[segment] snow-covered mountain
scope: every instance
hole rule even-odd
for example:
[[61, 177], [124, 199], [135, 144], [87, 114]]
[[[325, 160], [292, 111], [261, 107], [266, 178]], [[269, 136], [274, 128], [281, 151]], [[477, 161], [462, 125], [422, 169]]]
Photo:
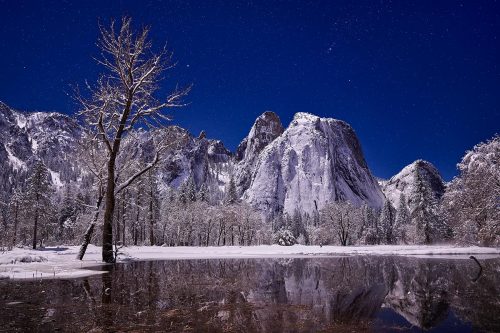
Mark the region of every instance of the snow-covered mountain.
[[0, 190], [2, 194], [9, 193], [26, 173], [33, 160], [42, 159], [50, 171], [52, 183], [56, 186], [72, 181], [77, 181], [81, 172], [81, 166], [78, 162], [77, 155], [78, 141], [82, 134], [82, 130], [75, 120], [65, 115], [54, 112], [26, 112], [16, 111], [0, 101], [0, 171]]
[[205, 184], [218, 193], [212, 193], [216, 199], [223, 193], [226, 185], [229, 181], [229, 175], [232, 169], [233, 161], [233, 155], [224, 145], [220, 140], [208, 139], [203, 131], [197, 138], [193, 136], [187, 131], [177, 126], [171, 126], [166, 129], [174, 134], [174, 137], [181, 138], [182, 142], [179, 147], [165, 156], [159, 168], [162, 179], [164, 183], [172, 187], [177, 188], [183, 183], [188, 181], [189, 177], [193, 177], [195, 183], [198, 188]]
[[295, 209], [310, 213], [320, 209], [328, 202], [333, 201], [346, 200], [359, 205], [365, 203], [374, 207], [381, 207], [384, 197], [375, 179], [372, 175], [365, 161], [360, 144], [354, 131], [348, 123], [330, 118], [322, 118], [306, 113], [297, 113], [287, 129], [261, 151], [255, 164], [255, 168], [252, 172], [251, 184], [244, 194], [244, 199], [261, 210], [269, 214], [284, 212], [293, 213]]
[[239, 191], [241, 193], [247, 190], [250, 185], [252, 178], [252, 174], [259, 159], [260, 154], [263, 149], [283, 133], [284, 129], [278, 116], [269, 110], [257, 118], [252, 127], [248, 135], [240, 144], [237, 148], [235, 156], [235, 160], [237, 164], [236, 170], [235, 181]]
[[387, 181], [381, 182], [381, 186], [385, 196], [392, 204], [396, 208], [398, 208], [401, 196], [401, 194], [404, 194], [410, 211], [413, 210], [415, 203], [411, 200], [418, 189], [417, 183], [420, 179], [428, 189], [429, 189], [435, 200], [439, 200], [445, 192], [445, 184], [437, 168], [428, 161], [420, 160], [416, 160], [416, 161], [405, 167], [397, 174]]
[[[52, 112], [25, 112], [15, 110], [0, 102], [0, 171], [0, 192], [4, 195], [10, 193], [15, 186], [22, 184], [29, 167], [34, 159], [41, 159], [50, 170], [52, 183], [57, 187], [67, 183], [81, 180], [84, 173], [83, 166], [79, 161], [78, 147], [82, 137], [83, 129], [74, 119], [63, 114]], [[225, 184], [229, 181], [229, 173], [232, 163], [232, 153], [226, 149], [221, 141], [208, 139], [203, 132], [197, 137], [192, 136], [186, 130], [176, 126], [171, 126], [166, 129], [175, 137], [182, 138], [180, 146], [168, 154], [160, 166], [160, 175], [165, 184], [177, 187], [192, 176], [199, 188], [203, 183], [212, 185], [224, 191]], [[154, 133], [138, 131], [134, 136], [140, 139], [138, 144], [130, 145], [126, 139], [123, 148], [141, 152], [128, 154], [149, 160], [151, 156], [149, 141]]]
[[[296, 209], [310, 213], [323, 207], [327, 202], [335, 200], [347, 200], [359, 205], [365, 203], [377, 208], [382, 205], [384, 197], [364, 158], [360, 144], [353, 129], [345, 122], [329, 118], [322, 118], [306, 113], [298, 113], [285, 131], [277, 114], [267, 111], [257, 118], [248, 135], [241, 143], [233, 155], [220, 140], [207, 139], [203, 131], [197, 138], [178, 126], [171, 126], [167, 129], [176, 137], [182, 138], [180, 145], [165, 156], [159, 168], [159, 173], [163, 183], [176, 188], [192, 177], [198, 189], [204, 184], [210, 188], [213, 199], [220, 200], [231, 177], [235, 180], [239, 193], [243, 199], [269, 215], [279, 212], [292, 212]], [[78, 145], [84, 131], [75, 120], [63, 114], [39, 112], [32, 113], [16, 111], [4, 104], [0, 104], [0, 158], [2, 193], [9, 193], [18, 182], [25, 177], [28, 167], [33, 159], [42, 159], [50, 170], [52, 181], [56, 186], [80, 180], [84, 169], [78, 159]], [[143, 151], [138, 155], [147, 159], [147, 146], [152, 134], [145, 132], [138, 132], [139, 143], [129, 149]]]

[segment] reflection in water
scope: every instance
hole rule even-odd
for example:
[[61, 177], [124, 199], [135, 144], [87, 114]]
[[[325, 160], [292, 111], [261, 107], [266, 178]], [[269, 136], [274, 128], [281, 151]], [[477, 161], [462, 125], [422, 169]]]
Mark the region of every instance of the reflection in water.
[[434, 328], [443, 331], [463, 329], [467, 331], [500, 331], [500, 259], [482, 260], [483, 272], [476, 281], [477, 265], [471, 260], [449, 260], [360, 256], [359, 257], [292, 259], [199, 260], [137, 262], [112, 266], [109, 274], [83, 279], [59, 281], [16, 282], [0, 281], [0, 330], [12, 332], [16, 331], [158, 331], [297, 332], [324, 331], [402, 331]]

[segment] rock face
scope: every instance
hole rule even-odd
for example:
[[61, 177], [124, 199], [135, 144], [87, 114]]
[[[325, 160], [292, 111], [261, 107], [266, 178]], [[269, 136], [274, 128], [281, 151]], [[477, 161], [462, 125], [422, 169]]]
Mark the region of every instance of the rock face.
[[253, 205], [270, 215], [282, 212], [293, 213], [295, 209], [310, 213], [320, 209], [328, 202], [346, 200], [358, 205], [365, 203], [374, 207], [381, 207], [384, 197], [376, 181], [370, 172], [364, 159], [360, 144], [352, 128], [345, 122], [329, 118], [322, 118], [306, 113], [297, 113], [288, 128], [277, 138], [266, 146], [259, 155], [249, 188], [244, 192], [244, 199]]
[[78, 181], [82, 169], [77, 160], [77, 143], [82, 134], [82, 129], [73, 119], [63, 114], [52, 112], [34, 112], [30, 113], [17, 111], [0, 102], [0, 171], [0, 192], [4, 195], [9, 193], [16, 186], [22, 182], [33, 160], [40, 159], [45, 163], [51, 174], [52, 183], [56, 186], [72, 181]]
[[395, 175], [389, 180], [383, 183], [382, 189], [386, 197], [392, 204], [395, 208], [399, 207], [400, 199], [402, 193], [406, 198], [410, 211], [412, 211], [415, 205], [411, 200], [417, 190], [417, 186], [416, 185], [419, 177], [433, 195], [435, 200], [439, 200], [445, 192], [445, 186], [443, 180], [437, 168], [428, 161], [418, 160], [403, 168], [399, 173]]
[[[71, 182], [81, 182], [82, 177], [85, 173], [84, 167], [79, 159], [78, 148], [83, 132], [82, 127], [72, 118], [56, 112], [29, 112], [17, 111], [0, 102], [0, 197], [8, 196], [14, 187], [22, 185], [33, 160], [41, 159], [50, 171], [53, 185], [58, 186]], [[203, 131], [198, 137], [194, 137], [185, 130], [176, 126], [171, 126], [166, 129], [174, 137], [182, 137], [182, 142], [179, 147], [168, 154], [160, 166], [160, 175], [166, 185], [177, 187], [192, 175], [198, 187], [204, 183], [218, 189], [222, 192], [229, 178], [228, 174], [229, 166], [232, 162], [232, 153], [226, 149], [221, 141], [208, 139]], [[124, 140], [123, 151], [128, 149], [133, 152], [125, 155], [129, 156], [137, 156], [145, 160], [150, 160], [153, 154], [151, 142], [153, 133], [138, 131], [135, 135], [140, 141], [130, 144], [127, 139]]]
[[[159, 174], [163, 184], [176, 188], [192, 177], [198, 189], [205, 184], [209, 189], [213, 201], [221, 201], [229, 181], [232, 177], [243, 199], [268, 215], [284, 212], [293, 213], [296, 209], [310, 213], [319, 210], [329, 201], [347, 200], [358, 205], [366, 203], [374, 207], [380, 207], [383, 202], [383, 194], [365, 162], [360, 144], [352, 128], [342, 121], [299, 112], [285, 131], [277, 114], [267, 111], [257, 118], [248, 135], [241, 143], [234, 154], [224, 147], [221, 141], [207, 138], [204, 131], [197, 138], [178, 126], [168, 126], [169, 135], [180, 138], [180, 144], [166, 155], [159, 166]], [[80, 184], [85, 174], [84, 166], [79, 160], [78, 149], [83, 130], [75, 120], [63, 114], [38, 112], [31, 113], [15, 111], [0, 102], [0, 191], [3, 196], [8, 196], [13, 187], [22, 184], [33, 159], [41, 159], [49, 168], [54, 186], [60, 186], [71, 181]], [[153, 133], [139, 131], [135, 135], [140, 141], [128, 144], [126, 138], [123, 148], [131, 151], [122, 157], [133, 156], [146, 160], [151, 160]]]
[[229, 178], [228, 174], [232, 163], [232, 153], [226, 149], [222, 142], [218, 140], [208, 139], [203, 135], [195, 137], [189, 134], [186, 130], [176, 126], [170, 126], [167, 130], [174, 133], [174, 137], [183, 138], [182, 142], [178, 148], [168, 154], [161, 163], [160, 168], [160, 173], [164, 183], [175, 188], [179, 187], [183, 183], [187, 181], [189, 177], [193, 177], [195, 184], [199, 188], [204, 184], [208, 185], [212, 190], [216, 190], [219, 192], [212, 195], [220, 196]]
[[252, 174], [254, 170], [260, 154], [263, 149], [283, 133], [284, 129], [279, 118], [274, 112], [267, 111], [257, 118], [248, 135], [240, 144], [237, 148], [235, 156], [235, 160], [237, 164], [235, 175], [235, 182], [240, 193], [243, 193], [250, 186]]

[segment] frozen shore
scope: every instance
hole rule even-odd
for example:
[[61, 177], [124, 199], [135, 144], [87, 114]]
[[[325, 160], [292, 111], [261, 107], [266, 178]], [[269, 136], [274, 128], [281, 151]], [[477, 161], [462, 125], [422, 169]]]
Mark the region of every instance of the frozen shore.
[[[437, 246], [397, 245], [353, 246], [346, 247], [336, 246], [310, 246], [298, 245], [287, 247], [275, 245], [263, 245], [242, 247], [236, 246], [212, 247], [182, 247], [134, 246], [122, 248], [117, 262], [124, 262], [135, 260], [204, 259], [231, 258], [258, 258], [291, 257], [332, 256], [363, 255], [389, 255], [457, 259], [468, 259], [470, 255], [474, 255], [478, 258], [500, 258], [500, 249], [483, 247], [456, 247], [448, 245]], [[17, 248], [13, 250], [0, 253], [0, 278], [27, 279], [74, 278], [88, 276], [102, 273], [101, 271], [89, 268], [104, 265], [101, 261], [101, 247], [90, 245], [87, 250], [84, 260], [80, 261], [75, 259], [79, 246], [57, 247], [36, 250]]]

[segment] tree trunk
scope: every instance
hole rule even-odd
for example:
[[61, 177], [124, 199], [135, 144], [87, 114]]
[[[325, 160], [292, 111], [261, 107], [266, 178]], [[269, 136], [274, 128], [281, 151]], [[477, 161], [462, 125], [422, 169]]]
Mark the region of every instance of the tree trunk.
[[116, 237], [115, 241], [118, 243], [120, 243], [121, 235], [121, 220], [120, 201], [118, 198], [117, 203], [117, 210], [116, 208], [117, 215], [115, 220], [116, 226]]
[[98, 198], [94, 214], [92, 221], [87, 229], [85, 233], [83, 242], [79, 250], [77, 257], [78, 260], [82, 260], [84, 256], [89, 243], [90, 243], [98, 218], [101, 204], [102, 202], [103, 196], [101, 193]]
[[115, 204], [115, 165], [116, 153], [112, 150], [108, 164], [108, 172], [107, 179], [106, 196], [104, 216], [103, 230], [102, 241], [102, 260], [107, 263], [112, 263], [115, 261], [113, 249], [113, 236], [112, 227]]
[[14, 208], [15, 208], [14, 225], [13, 242], [13, 247], [17, 246], [16, 245], [17, 239], [18, 219], [18, 214], [19, 208], [17, 204], [16, 204]]
[[140, 214], [139, 205], [137, 208], [136, 220], [134, 224], [134, 244], [136, 247], [138, 243], [139, 233], [140, 233], [139, 228], [139, 218]]
[[211, 223], [209, 221], [208, 226], [206, 241], [206, 245], [208, 248], [209, 244], [209, 240], [211, 227]]
[[37, 239], [37, 231], [39, 215], [38, 212], [38, 203], [35, 212], [34, 223], [33, 240], [33, 249], [36, 249]]
[[153, 191], [151, 187], [150, 197], [149, 208], [149, 228], [150, 234], [149, 236], [150, 240], [150, 244], [151, 246], [155, 245], [154, 234], [154, 229], [153, 210]]
[[219, 223], [219, 231], [217, 243], [217, 246], [220, 246], [221, 237], [223, 232], [223, 225], [221, 220]]
[[77, 255], [77, 259], [82, 261], [84, 256], [89, 243], [90, 243], [94, 231], [95, 225], [95, 224], [96, 223], [92, 222], [87, 229], [84, 236], [84, 240], [81, 246]]
[[234, 227], [235, 226], [231, 225], [231, 246], [234, 246]]
[[126, 246], [126, 219], [125, 202], [127, 199], [127, 191], [126, 189], [123, 195], [122, 206], [122, 245], [125, 246]]

